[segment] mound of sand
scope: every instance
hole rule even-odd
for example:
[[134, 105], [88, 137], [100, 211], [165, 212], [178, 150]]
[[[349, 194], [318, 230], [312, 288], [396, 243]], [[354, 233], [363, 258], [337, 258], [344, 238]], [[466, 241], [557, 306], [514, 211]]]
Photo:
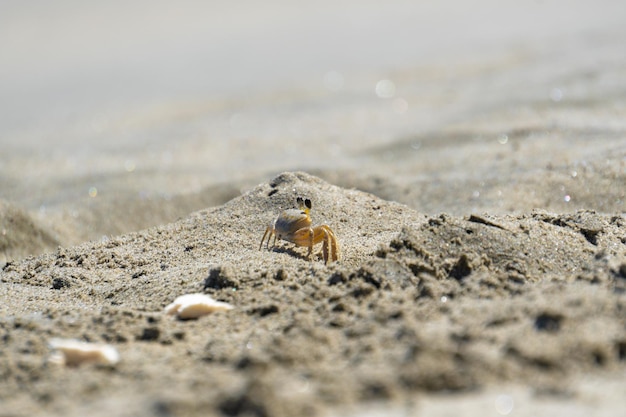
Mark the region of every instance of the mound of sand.
[[[41, 414], [46, 410], [65, 415], [80, 415], [87, 410], [93, 415], [229, 415], [274, 416], [317, 415], [329, 409], [378, 400], [405, 404], [421, 392], [470, 390], [511, 381], [531, 384], [541, 391], [576, 396], [567, 381], [580, 374], [622, 369], [626, 356], [626, 220], [620, 215], [608, 216], [589, 211], [560, 215], [543, 212], [502, 216], [426, 216], [404, 205], [389, 202], [364, 192], [336, 187], [306, 173], [285, 173], [218, 207], [200, 211], [174, 223], [74, 247], [4, 265], [1, 275], [3, 296], [0, 327], [5, 346], [0, 357], [0, 398], [4, 412], [13, 415]], [[306, 250], [283, 242], [269, 250], [258, 248], [264, 228], [282, 209], [294, 207], [296, 196], [308, 196], [313, 202], [313, 222], [329, 224], [341, 242], [342, 262], [324, 265], [318, 252], [313, 262], [305, 259]], [[119, 365], [60, 368], [49, 365], [47, 341], [54, 336], [113, 344], [122, 356]], [[183, 322], [164, 315], [163, 308], [181, 294], [203, 292], [235, 306], [235, 310]]]
[[8, 260], [25, 257], [26, 256], [54, 250], [60, 244], [54, 232], [49, 230], [34, 219], [25, 210], [0, 199], [0, 266], [4, 265]]
[[[208, 207], [220, 205], [241, 194], [239, 187], [234, 184], [215, 184], [195, 192], [173, 195], [161, 193], [144, 194], [135, 190], [127, 190], [105, 191], [107, 198], [95, 198], [85, 197], [77, 199], [70, 204], [46, 207], [45, 217], [46, 225], [53, 230], [61, 246], [72, 246], [86, 241], [106, 239], [110, 237], [176, 221], [192, 212]], [[37, 255], [45, 251], [40, 248], [24, 245], [19, 242], [12, 242], [14, 251], [13, 260], [30, 255]]]

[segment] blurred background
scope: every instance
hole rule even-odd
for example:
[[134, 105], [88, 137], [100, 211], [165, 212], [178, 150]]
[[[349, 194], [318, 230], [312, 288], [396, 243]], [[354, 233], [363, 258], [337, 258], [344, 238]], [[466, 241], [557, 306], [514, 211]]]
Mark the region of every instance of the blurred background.
[[[444, 1], [236, 1], [111, 1], [107, 2], [2, 0], [0, 10], [0, 184], [6, 253], [27, 253], [61, 244], [73, 244], [171, 221], [195, 210], [222, 203], [283, 170], [306, 170], [339, 185], [359, 188], [430, 213], [445, 211], [458, 214], [487, 210], [496, 213], [542, 208], [559, 211], [586, 208], [611, 211], [624, 210], [624, 195], [609, 189], [624, 182], [626, 135], [626, 3], [622, 0]], [[7, 244], [7, 220], [24, 225], [22, 234], [40, 236], [35, 249], [14, 249], [21, 244]]]

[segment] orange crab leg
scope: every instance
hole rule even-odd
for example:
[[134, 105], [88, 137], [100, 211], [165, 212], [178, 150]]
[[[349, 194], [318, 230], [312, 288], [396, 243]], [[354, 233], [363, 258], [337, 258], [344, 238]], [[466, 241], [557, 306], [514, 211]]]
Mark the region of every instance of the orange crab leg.
[[325, 263], [328, 263], [329, 258], [333, 261], [337, 261], [337, 243], [334, 234], [328, 226], [323, 225], [312, 228], [303, 228], [296, 231], [291, 239], [293, 243], [299, 246], [308, 247], [309, 249], [307, 256], [310, 260], [312, 254], [313, 246], [319, 243], [323, 243], [322, 252]]
[[[337, 261], [339, 257], [338, 250], [337, 240], [335, 236], [333, 231], [326, 225], [319, 226], [324, 230], [326, 238], [324, 242], [323, 250], [325, 254], [325, 260], [327, 261], [330, 254], [331, 261]], [[330, 249], [330, 253], [328, 253], [328, 249]]]
[[267, 245], [269, 248], [269, 243], [273, 234], [275, 238], [275, 235], [272, 227], [270, 226], [268, 226], [262, 238], [259, 248], [260, 251], [262, 248], [263, 243], [267, 235]]
[[290, 241], [298, 246], [306, 247], [310, 248], [307, 254], [308, 259], [311, 257], [312, 251], [314, 244], [319, 243], [315, 241], [315, 234], [313, 228], [301, 228], [294, 233], [290, 240]]

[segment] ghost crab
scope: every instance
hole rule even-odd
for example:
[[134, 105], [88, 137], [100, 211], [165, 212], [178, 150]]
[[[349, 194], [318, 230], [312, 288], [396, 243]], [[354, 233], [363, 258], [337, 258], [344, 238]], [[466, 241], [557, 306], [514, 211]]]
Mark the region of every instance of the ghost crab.
[[322, 253], [324, 261], [326, 264], [330, 261], [337, 261], [339, 258], [339, 246], [335, 234], [329, 226], [324, 224], [313, 226], [310, 214], [312, 206], [311, 200], [298, 197], [296, 201], [300, 209], [289, 209], [285, 210], [267, 227], [260, 244], [260, 251], [267, 236], [267, 247], [269, 248], [271, 237], [274, 236], [273, 247], [276, 243], [276, 240], [284, 240], [288, 242], [293, 243], [297, 246], [308, 247], [307, 258], [312, 259], [313, 246], [322, 242]]

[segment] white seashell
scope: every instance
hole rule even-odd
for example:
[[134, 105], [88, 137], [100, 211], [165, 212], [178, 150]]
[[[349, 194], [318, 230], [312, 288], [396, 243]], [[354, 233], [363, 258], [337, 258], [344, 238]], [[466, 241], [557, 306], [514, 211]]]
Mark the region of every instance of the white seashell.
[[177, 297], [174, 302], [169, 305], [165, 308], [165, 313], [171, 315], [177, 315], [178, 318], [183, 319], [194, 319], [218, 311], [225, 311], [233, 309], [234, 307], [228, 303], [217, 301], [207, 295], [200, 293], [194, 293]]
[[85, 342], [74, 339], [70, 339], [52, 338], [49, 342], [50, 347], [55, 350], [50, 358], [50, 362], [62, 365], [75, 366], [85, 363], [98, 363], [112, 365], [117, 363], [120, 359], [119, 353], [112, 345], [97, 344]]

